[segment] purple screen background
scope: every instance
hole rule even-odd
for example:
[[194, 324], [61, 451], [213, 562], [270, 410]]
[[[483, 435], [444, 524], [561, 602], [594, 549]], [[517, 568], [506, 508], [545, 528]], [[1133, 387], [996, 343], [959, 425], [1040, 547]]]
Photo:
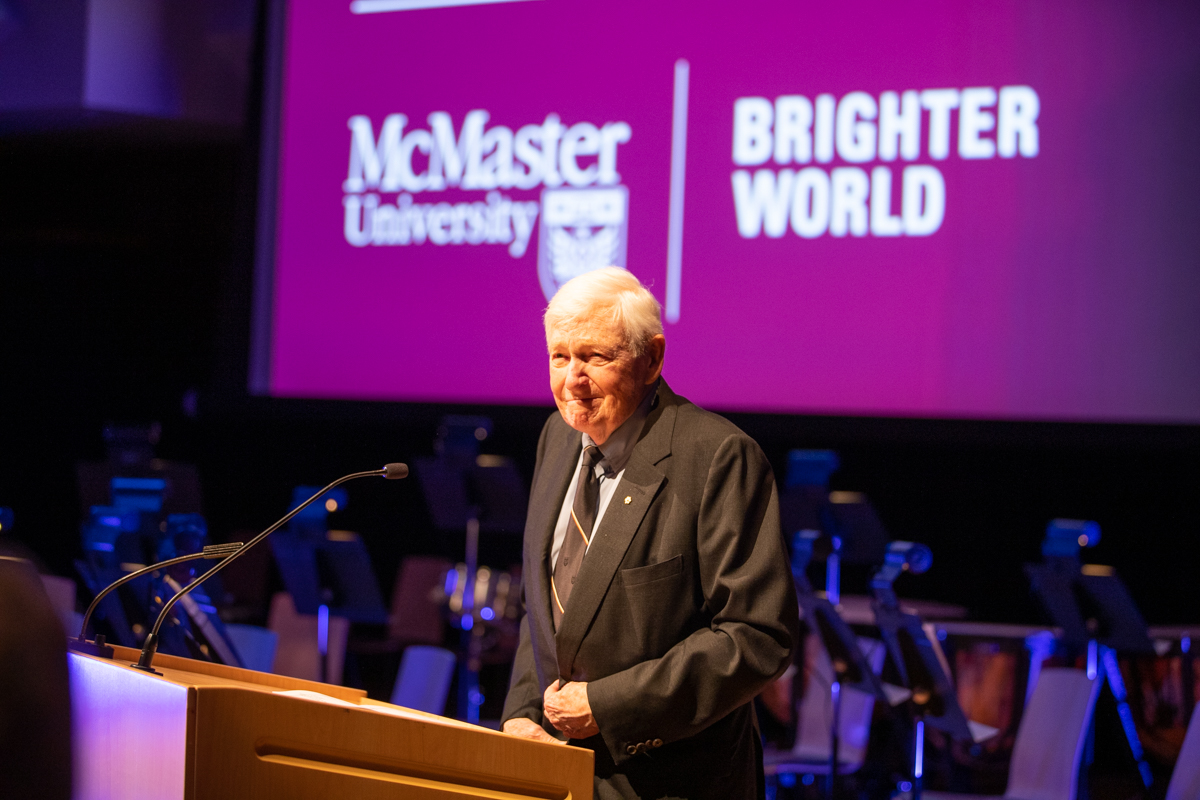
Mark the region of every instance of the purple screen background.
[[[281, 397], [542, 404], [550, 402], [540, 315], [546, 303], [538, 278], [538, 229], [520, 259], [498, 244], [351, 247], [342, 232], [351, 116], [369, 116], [376, 136], [387, 114], [405, 113], [410, 131], [436, 111], [449, 112], [457, 135], [469, 110], [486, 109], [493, 124], [517, 129], [556, 112], [565, 124], [627, 122], [633, 134], [618, 150], [617, 171], [629, 193], [627, 266], [665, 300], [674, 64], [690, 63], [680, 316], [667, 326], [666, 377], [676, 391], [712, 409], [862, 415], [1102, 421], [1200, 422], [1200, 209], [1199, 14], [1187, 5], [1112, 3], [871, 3], [839, 7], [743, 2], [697, 13], [693, 4], [538, 1], [355, 16], [347, 3], [293, 3], [286, 26], [268, 392]], [[952, 124], [950, 158], [930, 161], [924, 119], [918, 164], [936, 164], [946, 186], [945, 218], [938, 232], [925, 237], [739, 236], [730, 173], [780, 165], [739, 167], [731, 161], [734, 102], [738, 97], [828, 94], [1031, 85], [1040, 99], [1038, 156], [964, 160], [955, 151], [957, 114]], [[418, 192], [417, 203], [482, 201], [485, 191]], [[540, 187], [498, 190], [515, 200], [538, 200]], [[896, 181], [907, 162], [873, 160], [858, 167], [891, 166]]]

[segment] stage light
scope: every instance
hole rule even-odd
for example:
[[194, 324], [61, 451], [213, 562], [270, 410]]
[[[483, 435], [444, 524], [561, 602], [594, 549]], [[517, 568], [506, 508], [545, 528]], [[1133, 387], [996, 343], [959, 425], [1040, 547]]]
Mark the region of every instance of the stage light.
[[932, 565], [932, 552], [927, 546], [919, 543], [903, 541], [894, 541], [889, 544], [885, 560], [885, 566], [891, 566], [901, 571], [908, 571], [915, 575], [925, 573]]
[[1045, 538], [1042, 545], [1043, 555], [1047, 557], [1060, 557], [1077, 558], [1081, 548], [1094, 546], [1100, 542], [1100, 528], [1097, 522], [1060, 518], [1051, 520], [1047, 527]]
[[929, 547], [920, 543], [905, 541], [893, 541], [887, 547], [884, 562], [870, 581], [870, 587], [877, 601], [894, 605], [895, 597], [892, 586], [895, 580], [905, 571], [915, 574], [924, 574], [932, 565], [932, 553]]

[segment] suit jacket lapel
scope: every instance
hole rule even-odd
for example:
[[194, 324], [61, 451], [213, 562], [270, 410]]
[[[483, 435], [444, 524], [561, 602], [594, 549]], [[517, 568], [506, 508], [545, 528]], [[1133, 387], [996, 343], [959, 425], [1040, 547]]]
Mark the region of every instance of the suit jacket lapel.
[[525, 577], [526, 602], [529, 609], [538, 611], [530, 617], [540, 622], [546, 642], [554, 639], [549, 579], [551, 572], [550, 555], [555, 527], [567, 489], [574, 476], [574, 467], [582, 447], [580, 435], [562, 423], [558, 433], [558, 441], [548, 443], [545, 463], [541, 465], [540, 474], [546, 476], [535, 488], [529, 507], [537, 511], [527, 522], [528, 547], [532, 544], [532, 552], [538, 554], [531, 573]]
[[641, 438], [632, 452], [619, 485], [604, 514], [572, 590], [571, 599], [556, 636], [559, 674], [569, 680], [575, 656], [628, 548], [665, 477], [655, 465], [669, 454], [676, 414], [675, 397], [663, 382], [659, 389], [659, 403], [647, 417]]

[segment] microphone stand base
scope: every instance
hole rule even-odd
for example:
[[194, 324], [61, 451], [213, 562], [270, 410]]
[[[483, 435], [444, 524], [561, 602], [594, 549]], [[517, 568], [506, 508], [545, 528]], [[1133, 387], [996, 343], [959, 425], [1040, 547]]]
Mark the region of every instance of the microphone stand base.
[[162, 676], [162, 673], [153, 669], [152, 662], [158, 646], [158, 637], [154, 632], [148, 635], [141, 652], [139, 662], [129, 665], [135, 668], [153, 674]]

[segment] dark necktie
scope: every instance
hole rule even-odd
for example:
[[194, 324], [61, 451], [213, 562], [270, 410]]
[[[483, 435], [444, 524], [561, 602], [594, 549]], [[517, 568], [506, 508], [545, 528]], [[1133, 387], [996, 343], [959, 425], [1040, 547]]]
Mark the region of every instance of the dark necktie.
[[591, 539], [598, 507], [599, 491], [599, 479], [596, 474], [595, 466], [602, 460], [603, 454], [597, 446], [589, 445], [584, 450], [570, 519], [552, 576], [552, 608], [554, 625], [557, 629], [564, 613], [574, 584]]

